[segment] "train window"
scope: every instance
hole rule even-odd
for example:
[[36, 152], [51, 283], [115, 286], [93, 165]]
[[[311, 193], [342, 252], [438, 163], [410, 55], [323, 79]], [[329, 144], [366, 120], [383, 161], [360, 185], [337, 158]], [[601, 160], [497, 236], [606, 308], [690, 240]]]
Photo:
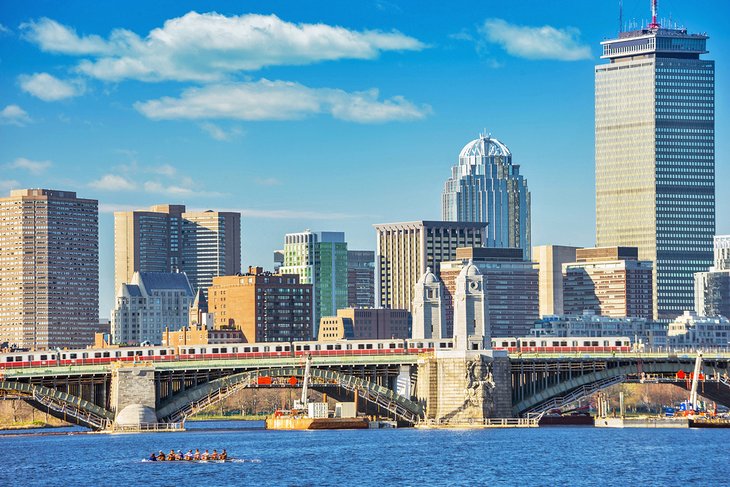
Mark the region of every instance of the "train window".
[[531, 341], [530, 343], [529, 341], [529, 345], [530, 347], [534, 347], [536, 346], [536, 342], [535, 341]]
[[206, 352], [206, 348], [201, 348], [200, 351], [200, 353], [205, 354]]
[[219, 349], [217, 348], [212, 348], [212, 352], [213, 354], [217, 354], [219, 353]]
[[162, 356], [167, 355], [167, 350], [163, 350], [165, 349], [159, 351], [159, 355]]
[[77, 358], [77, 354], [75, 353], [70, 353], [69, 356], [70, 359], [75, 359]]
[[138, 350], [134, 352], [136, 356], [141, 356], [143, 355], [143, 351], [142, 350]]
[[605, 340], [604, 339], [603, 346], [605, 347], [609, 346], [609, 341]]
[[327, 345], [326, 346], [326, 350], [333, 350], [333, 345], [329, 344]]
[[238, 353], [238, 347], [232, 347], [232, 353]]
[[434, 348], [433, 343], [431, 342], [428, 343], [428, 348]]
[[398, 346], [394, 343], [390, 343], [389, 346], [390, 349], [394, 349]]
[[358, 349], [361, 350], [365, 348], [364, 344], [358, 344]]
[[370, 350], [373, 349], [373, 344], [371, 343], [367, 343], [366, 345], [366, 349]]
[[[116, 352], [115, 353], [115, 357], [118, 358], [122, 357], [122, 352], [118, 351]], [[65, 356], [64, 357], [65, 359]]]
[[352, 350], [352, 344], [347, 344], [346, 347], [347, 350]]
[[84, 359], [88, 358], [88, 353], [84, 352], [83, 354], [82, 352], [82, 358]]
[[280, 346], [276, 346], [275, 349], [275, 351], [280, 352], [282, 351], [282, 347]]
[[152, 356], [154, 353], [154, 351], [152, 350], [148, 350], [147, 353], [148, 356]]
[[290, 347], [291, 346], [287, 345], [283, 347], [283, 350], [286, 351], [290, 351]]
[[590, 346], [590, 341], [584, 341], [583, 344], [583, 346]]
[[593, 341], [591, 344], [591, 346], [595, 346], [594, 347], [598, 346], [598, 341]]
[[377, 346], [378, 349], [383, 349], [383, 345], [382, 343], [378, 343]]
[[6, 361], [7, 363], [11, 363], [14, 362], [14, 358], [12, 357], [6, 357]]
[[560, 344], [561, 347], [567, 347], [567, 341], [561, 341]]
[[307, 351], [311, 350], [311, 349], [310, 345], [304, 345], [302, 348], [302, 350]]
[[249, 347], [244, 347], [243, 352], [245, 353], [249, 353], [251, 352], [251, 348]]
[[105, 358], [109, 358], [110, 356], [110, 352], [103, 352], [102, 356]]
[[95, 352], [94, 354], [94, 358], [101, 358], [101, 353], [99, 352]]
[[453, 342], [449, 342], [448, 344], [448, 348], [453, 348], [454, 345]]
[[321, 345], [317, 344], [314, 346], [314, 350], [316, 351], [320, 351], [321, 349]]
[[619, 340], [615, 342], [615, 346], [619, 346], [619, 348], [622, 344], [623, 343]]
[[264, 346], [263, 349], [264, 352], [268, 352], [270, 351], [270, 347], [268, 346]]
[[227, 348], [224, 347], [220, 349], [221, 353], [227, 353]]
[[340, 350], [342, 349], [342, 345], [340, 344], [336, 344], [334, 348], [336, 349], [334, 350]]
[[573, 342], [572, 340], [572, 345], [570, 346], [577, 347], [578, 345], [578, 341], [574, 340]]
[[40, 358], [41, 361], [45, 361], [48, 360], [47, 355], [41, 355]]
[[545, 347], [547, 346], [547, 342], [545, 341], [541, 341], [540, 344], [541, 347]]

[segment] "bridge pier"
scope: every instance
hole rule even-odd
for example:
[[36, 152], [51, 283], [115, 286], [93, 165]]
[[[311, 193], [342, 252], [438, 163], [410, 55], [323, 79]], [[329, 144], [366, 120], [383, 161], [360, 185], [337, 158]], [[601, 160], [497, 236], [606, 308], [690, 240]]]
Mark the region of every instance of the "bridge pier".
[[484, 350], [482, 351], [436, 351], [433, 357], [419, 359], [416, 396], [425, 407], [425, 419], [427, 423], [447, 425], [472, 424], [483, 424], [486, 418], [507, 418], [512, 416], [510, 360], [507, 354], [499, 351]]
[[158, 420], [155, 410], [156, 402], [155, 371], [154, 366], [144, 366], [142, 367], [122, 367], [116, 368], [112, 371], [111, 390], [111, 408], [114, 415], [114, 427], [125, 427], [140, 428], [144, 425], [156, 424]]

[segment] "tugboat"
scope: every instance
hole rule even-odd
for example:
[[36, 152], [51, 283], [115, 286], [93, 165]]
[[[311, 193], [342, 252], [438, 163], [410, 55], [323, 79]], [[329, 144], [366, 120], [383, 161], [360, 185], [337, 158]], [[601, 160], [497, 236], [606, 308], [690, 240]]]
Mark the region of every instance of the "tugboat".
[[355, 394], [355, 403], [337, 403], [334, 413], [330, 412], [326, 401], [322, 402], [309, 402], [307, 397], [311, 366], [311, 356], [308, 355], [305, 370], [305, 375], [302, 390], [301, 400], [295, 402], [294, 407], [290, 410], [279, 409], [265, 420], [265, 429], [276, 430], [305, 430], [328, 429], [366, 429], [370, 426], [367, 418], [357, 416], [357, 394]]

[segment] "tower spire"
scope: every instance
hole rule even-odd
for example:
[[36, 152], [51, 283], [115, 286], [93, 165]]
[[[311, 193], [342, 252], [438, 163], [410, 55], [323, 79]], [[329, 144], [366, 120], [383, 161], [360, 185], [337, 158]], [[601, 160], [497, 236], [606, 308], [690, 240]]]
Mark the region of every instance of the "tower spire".
[[658, 29], [661, 25], [657, 22], [658, 0], [651, 0], [652, 14], [652, 22], [647, 26], [651, 29]]

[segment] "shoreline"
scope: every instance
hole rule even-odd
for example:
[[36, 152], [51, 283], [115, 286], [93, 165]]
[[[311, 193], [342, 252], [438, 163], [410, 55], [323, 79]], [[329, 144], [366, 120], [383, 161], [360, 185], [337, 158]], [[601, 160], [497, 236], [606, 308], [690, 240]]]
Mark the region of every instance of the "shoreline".
[[51, 424], [43, 422], [30, 422], [28, 423], [14, 423], [6, 425], [4, 424], [0, 424], [0, 431], [13, 431], [17, 430], [38, 429], [52, 429], [68, 427], [75, 426], [72, 424]]

